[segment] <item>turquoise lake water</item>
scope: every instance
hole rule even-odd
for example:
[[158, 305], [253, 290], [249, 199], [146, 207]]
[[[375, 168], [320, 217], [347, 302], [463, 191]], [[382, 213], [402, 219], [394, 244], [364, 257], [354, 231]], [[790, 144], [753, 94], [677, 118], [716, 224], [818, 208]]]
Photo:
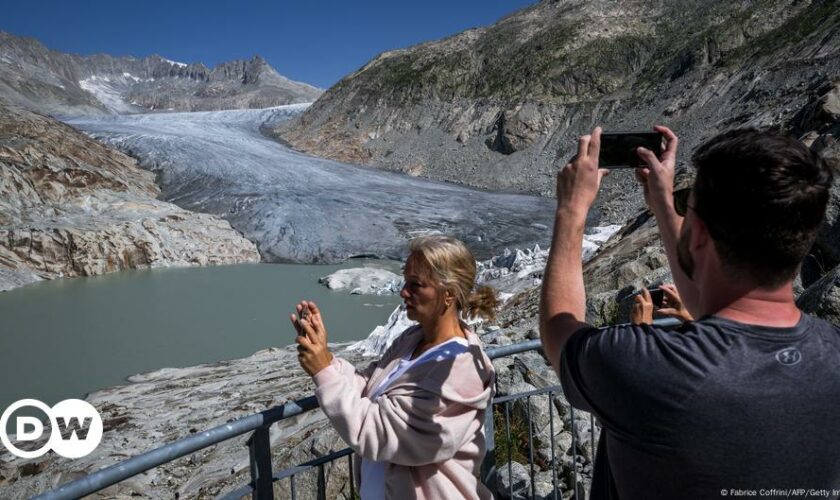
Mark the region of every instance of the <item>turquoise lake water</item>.
[[322, 310], [332, 343], [365, 338], [377, 325], [383, 324], [400, 300], [398, 296], [351, 295], [348, 291], [332, 291], [317, 283], [318, 278], [343, 268], [370, 266], [388, 268], [399, 275], [399, 262], [356, 260], [340, 265], [251, 264], [197, 268], [176, 268], [122, 272], [98, 277], [63, 279], [32, 284], [0, 295], [0, 409], [21, 398], [36, 398], [50, 405], [67, 398], [80, 398], [90, 391], [124, 383], [127, 376], [166, 367], [182, 367], [248, 356], [266, 347], [292, 345], [295, 335], [288, 318], [298, 300], [315, 300]]

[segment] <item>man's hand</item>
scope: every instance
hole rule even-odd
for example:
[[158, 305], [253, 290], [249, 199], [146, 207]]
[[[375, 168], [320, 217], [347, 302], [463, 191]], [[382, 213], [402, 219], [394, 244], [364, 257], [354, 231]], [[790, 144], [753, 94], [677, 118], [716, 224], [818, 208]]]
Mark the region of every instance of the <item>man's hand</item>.
[[596, 127], [591, 135], [584, 135], [579, 140], [577, 155], [558, 173], [556, 191], [558, 206], [558, 211], [568, 212], [585, 216], [596, 198], [602, 177], [610, 171], [598, 168], [601, 132], [601, 127]]
[[686, 308], [675, 286], [673, 285], [664, 285], [664, 284], [659, 287], [663, 290], [663, 307], [657, 311], [661, 314], [678, 319], [684, 322], [693, 321], [693, 317]]
[[685, 273], [680, 265], [677, 248], [684, 219], [675, 212], [673, 198], [675, 170], [678, 142], [677, 136], [665, 126], [655, 126], [656, 130], [663, 134], [666, 140], [666, 148], [659, 159], [650, 151], [640, 147], [638, 155], [647, 163], [648, 167], [636, 169], [637, 178], [644, 188], [645, 200], [656, 218], [661, 239], [667, 255], [673, 278], [688, 309], [694, 310], [698, 305], [699, 291], [694, 283]]
[[662, 126], [655, 126], [655, 130], [663, 134], [666, 141], [666, 146], [660, 158], [657, 158], [653, 152], [645, 148], [638, 148], [637, 154], [649, 166], [642, 168], [636, 169], [636, 176], [643, 188], [646, 203], [653, 213], [659, 218], [664, 215], [673, 213], [673, 199], [674, 183], [678, 138], [669, 128]]
[[652, 298], [648, 289], [643, 287], [641, 292], [634, 297], [634, 303], [631, 312], [631, 323], [638, 325], [645, 324], [653, 324], [653, 314], [654, 306]]

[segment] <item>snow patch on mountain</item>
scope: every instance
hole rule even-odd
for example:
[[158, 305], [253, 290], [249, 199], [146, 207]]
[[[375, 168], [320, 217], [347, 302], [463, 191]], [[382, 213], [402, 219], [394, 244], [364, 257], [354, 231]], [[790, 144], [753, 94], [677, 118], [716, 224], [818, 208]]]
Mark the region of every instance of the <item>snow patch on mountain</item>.
[[[110, 77], [94, 75], [79, 81], [79, 85], [82, 89], [91, 94], [110, 111], [116, 113], [128, 113], [137, 112], [138, 108], [127, 103], [122, 99], [119, 87], [119, 83], [112, 82]], [[121, 79], [125, 80], [126, 76]]]
[[163, 60], [171, 64], [182, 68], [188, 66], [186, 63], [179, 62], [164, 58]]

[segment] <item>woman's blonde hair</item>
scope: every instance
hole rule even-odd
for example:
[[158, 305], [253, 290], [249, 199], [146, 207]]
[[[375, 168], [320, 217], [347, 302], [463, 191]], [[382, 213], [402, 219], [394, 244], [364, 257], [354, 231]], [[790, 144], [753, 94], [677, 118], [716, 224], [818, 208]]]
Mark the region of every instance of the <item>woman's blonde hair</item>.
[[481, 317], [489, 321], [494, 321], [498, 302], [496, 290], [489, 286], [484, 285], [479, 287], [474, 291], [476, 272], [476, 260], [464, 243], [457, 239], [442, 235], [432, 235], [412, 239], [409, 243], [409, 248], [412, 255], [421, 258], [431, 277], [441, 288], [449, 290], [455, 297], [457, 310], [461, 312], [468, 318]]

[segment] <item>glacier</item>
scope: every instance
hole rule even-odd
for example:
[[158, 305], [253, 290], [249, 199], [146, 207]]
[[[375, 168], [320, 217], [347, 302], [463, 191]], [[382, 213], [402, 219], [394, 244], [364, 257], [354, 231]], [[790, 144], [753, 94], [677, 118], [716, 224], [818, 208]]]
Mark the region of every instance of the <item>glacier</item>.
[[506, 248], [528, 248], [548, 242], [555, 209], [554, 200], [528, 195], [487, 192], [371, 168], [351, 165], [304, 155], [264, 136], [260, 131], [303, 112], [309, 104], [297, 104], [264, 109], [144, 114], [65, 118], [66, 122], [140, 160], [140, 165], [157, 173], [163, 199], [187, 209], [221, 216], [257, 246], [265, 262], [335, 263], [357, 255], [403, 259], [409, 238], [422, 234], [445, 233], [464, 240], [480, 260], [488, 258]]

